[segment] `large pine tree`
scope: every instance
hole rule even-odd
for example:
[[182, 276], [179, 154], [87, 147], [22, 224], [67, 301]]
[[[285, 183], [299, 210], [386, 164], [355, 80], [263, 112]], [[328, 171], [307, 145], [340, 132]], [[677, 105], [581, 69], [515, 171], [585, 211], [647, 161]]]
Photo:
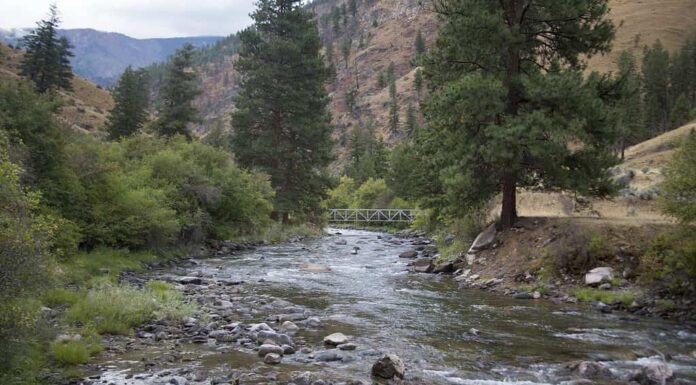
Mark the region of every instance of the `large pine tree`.
[[189, 124], [200, 121], [198, 110], [193, 104], [194, 99], [201, 93], [198, 75], [193, 68], [193, 59], [194, 47], [190, 44], [186, 44], [176, 52], [167, 70], [161, 92], [161, 100], [162, 104], [159, 110], [157, 125], [157, 129], [160, 135], [167, 136], [182, 135], [190, 138]]
[[235, 101], [236, 110], [232, 116], [234, 153], [241, 164], [247, 167], [259, 169], [269, 174], [276, 193], [274, 205], [277, 215], [287, 219], [290, 213], [311, 215], [317, 212], [329, 181], [326, 175], [326, 168], [330, 162], [332, 147], [330, 117], [327, 107], [329, 100], [324, 86], [330, 79], [331, 72], [320, 53], [321, 44], [313, 14], [304, 9], [300, 0], [260, 0], [256, 11], [252, 15], [256, 24], [241, 33], [242, 46], [235, 66], [241, 75], [241, 89]]
[[593, 76], [587, 81], [582, 77], [583, 61], [579, 58], [608, 50], [614, 29], [607, 17], [608, 0], [434, 0], [434, 8], [443, 19], [437, 42], [424, 66], [432, 94], [423, 109], [428, 121], [427, 128], [419, 141], [433, 170], [437, 173], [451, 205], [461, 208], [474, 206], [502, 191], [501, 226], [505, 228], [512, 226], [517, 217], [516, 202], [516, 187], [571, 190], [599, 194], [604, 191], [607, 173], [602, 170], [615, 161], [611, 151], [615, 140], [598, 91], [603, 82], [599, 76]]
[[71, 51], [72, 47], [66, 37], [58, 38], [57, 29], [60, 22], [56, 5], [52, 4], [50, 8], [48, 18], [37, 23], [37, 28], [24, 38], [23, 43], [26, 51], [21, 66], [21, 74], [33, 81], [36, 90], [41, 93], [57, 89], [71, 89], [72, 70], [70, 64], [70, 59], [73, 55]]
[[128, 66], [121, 76], [112, 94], [115, 102], [115, 106], [110, 112], [107, 124], [110, 139], [116, 139], [133, 135], [140, 129], [147, 119], [148, 96], [148, 88], [147, 75], [144, 70], [133, 70], [131, 66]]

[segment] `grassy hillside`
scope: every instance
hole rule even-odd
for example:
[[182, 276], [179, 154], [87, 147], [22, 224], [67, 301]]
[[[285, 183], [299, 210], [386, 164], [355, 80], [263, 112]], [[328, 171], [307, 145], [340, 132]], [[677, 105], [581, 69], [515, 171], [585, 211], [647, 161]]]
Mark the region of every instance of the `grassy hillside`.
[[[72, 81], [73, 90], [69, 92], [61, 92], [66, 100], [66, 104], [61, 110], [59, 117], [69, 127], [75, 130], [99, 134], [109, 111], [113, 106], [113, 100], [109, 92], [82, 78], [75, 76]], [[22, 52], [11, 48], [4, 44], [0, 44], [0, 79], [17, 79], [22, 56]]]

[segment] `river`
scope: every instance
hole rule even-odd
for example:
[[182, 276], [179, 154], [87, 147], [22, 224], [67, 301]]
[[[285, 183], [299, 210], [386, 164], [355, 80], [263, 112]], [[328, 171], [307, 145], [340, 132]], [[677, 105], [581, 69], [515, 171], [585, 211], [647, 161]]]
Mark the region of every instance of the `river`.
[[[226, 295], [235, 306], [227, 318], [247, 325], [262, 321], [277, 329], [274, 316], [288, 311], [320, 318], [322, 326], [318, 328], [301, 328], [294, 340], [305, 351], [285, 356], [278, 366], [265, 365], [248, 344], [210, 342], [202, 344], [191, 344], [179, 341], [146, 344], [133, 351], [113, 352], [101, 358], [98, 382], [120, 385], [156, 384], [167, 379], [164, 374], [152, 375], [156, 371], [176, 370], [189, 379], [189, 384], [205, 384], [234, 370], [240, 370], [243, 383], [287, 382], [295, 372], [312, 371], [319, 377], [336, 382], [354, 380], [370, 383], [369, 371], [372, 364], [383, 352], [395, 353], [406, 362], [408, 381], [426, 384], [570, 384], [575, 378], [564, 368], [568, 362], [579, 360], [602, 361], [620, 383], [637, 367], [663, 359], [655, 352], [667, 353], [669, 365], [682, 383], [696, 383], [696, 332], [679, 323], [618, 313], [604, 314], [580, 305], [564, 306], [541, 300], [520, 300], [475, 289], [459, 289], [451, 276], [408, 273], [407, 260], [398, 258], [399, 253], [411, 249], [410, 241], [368, 231], [328, 229], [332, 236], [300, 242], [265, 246], [236, 255], [199, 260], [197, 265], [153, 272], [149, 278], [172, 279], [182, 275], [204, 277], [211, 280], [245, 281], [241, 286], [226, 286]], [[318, 362], [312, 357], [327, 349], [322, 342], [323, 336], [340, 331], [358, 346], [354, 351], [339, 351], [342, 361]], [[306, 263], [329, 266], [330, 272], [314, 273], [300, 269]], [[201, 292], [195, 290], [188, 294], [201, 296]], [[173, 358], [163, 359], [169, 353]]]

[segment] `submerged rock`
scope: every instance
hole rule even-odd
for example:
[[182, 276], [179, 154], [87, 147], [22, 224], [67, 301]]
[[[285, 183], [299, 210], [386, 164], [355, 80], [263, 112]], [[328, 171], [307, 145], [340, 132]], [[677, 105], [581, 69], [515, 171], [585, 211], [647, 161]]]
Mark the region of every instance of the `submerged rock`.
[[264, 363], [267, 364], [271, 365], [280, 364], [282, 360], [282, 356], [278, 354], [274, 353], [268, 353], [264, 358]]
[[282, 355], [284, 350], [282, 347], [276, 345], [268, 344], [264, 344], [259, 347], [258, 354], [261, 357], [265, 357], [267, 354], [272, 353]]
[[335, 346], [345, 344], [348, 342], [348, 337], [341, 333], [334, 333], [325, 337], [323, 340], [325, 344]]
[[582, 361], [569, 364], [567, 366], [574, 374], [587, 379], [611, 379], [613, 376], [610, 370], [604, 365], [598, 362], [592, 361]]
[[399, 258], [403, 258], [410, 259], [416, 258], [418, 256], [418, 252], [415, 250], [409, 250], [399, 254]]
[[637, 382], [642, 385], [664, 385], [669, 380], [673, 379], [674, 374], [671, 368], [666, 363], [658, 363], [645, 366], [635, 371], [632, 375], [632, 380]]
[[301, 271], [319, 273], [324, 273], [332, 271], [329, 267], [324, 265], [307, 263], [308, 264], [303, 264], [300, 268]]
[[328, 350], [317, 353], [315, 357], [315, 361], [326, 362], [340, 361], [344, 358], [343, 357], [337, 350], [333, 349], [329, 350]]
[[375, 377], [386, 379], [398, 378], [403, 379], [405, 372], [405, 366], [402, 360], [396, 354], [386, 354], [377, 361], [372, 367], [371, 374]]

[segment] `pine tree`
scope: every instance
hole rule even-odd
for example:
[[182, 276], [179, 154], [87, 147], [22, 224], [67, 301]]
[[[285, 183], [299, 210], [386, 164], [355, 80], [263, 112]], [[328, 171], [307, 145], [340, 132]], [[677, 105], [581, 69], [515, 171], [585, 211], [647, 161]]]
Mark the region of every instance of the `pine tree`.
[[679, 127], [689, 122], [692, 118], [692, 109], [689, 100], [685, 94], [681, 94], [675, 101], [672, 109], [670, 115], [670, 127], [675, 128]]
[[236, 111], [232, 114], [233, 136], [232, 143], [237, 160], [246, 167], [259, 169], [267, 173], [276, 192], [274, 207], [277, 216], [287, 220], [291, 213], [304, 214], [311, 218], [317, 213], [330, 181], [326, 173], [326, 168], [332, 159], [331, 152], [332, 147], [330, 117], [328, 110], [329, 99], [324, 86], [330, 79], [331, 72], [320, 53], [321, 43], [312, 14], [303, 8], [300, 0], [259, 0], [257, 10], [251, 15], [256, 24], [240, 34], [242, 44], [236, 66], [241, 75], [240, 91], [235, 99]]
[[336, 34], [340, 31], [340, 25], [341, 13], [339, 8], [335, 6], [333, 6], [331, 12], [331, 16], [333, 32]]
[[390, 97], [392, 100], [396, 98], [396, 95], [397, 91], [395, 79], [392, 78], [389, 83], [389, 93]]
[[384, 72], [380, 70], [378, 73], [377, 81], [377, 85], [378, 89], [383, 89], [386, 85], [386, 78]]
[[416, 57], [419, 57], [424, 54], [426, 50], [425, 41], [422, 34], [421, 30], [419, 30], [416, 37], [415, 43], [415, 47]]
[[345, 38], [347, 39], [344, 39], [341, 47], [342, 54], [345, 62], [346, 68], [348, 68], [348, 59], [349, 59], [352, 42], [353, 41], [349, 38]]
[[669, 53], [658, 39], [651, 48], [646, 48], [644, 53], [642, 66], [644, 90], [645, 118], [645, 126], [650, 130], [652, 135], [654, 136], [668, 129], [669, 125], [670, 110], [669, 95], [669, 72], [670, 60]]
[[406, 113], [406, 123], [405, 121], [407, 133], [409, 139], [414, 139], [417, 128], [416, 113], [415, 108], [412, 103], [409, 103]]
[[398, 103], [396, 98], [392, 98], [390, 104], [388, 124], [389, 129], [392, 134], [396, 134], [399, 130], [399, 110]]
[[193, 104], [194, 99], [201, 93], [198, 76], [192, 67], [192, 63], [194, 48], [191, 44], [186, 44], [176, 52], [170, 64], [165, 77], [161, 92], [162, 105], [158, 113], [157, 129], [160, 135], [166, 136], [183, 135], [190, 139], [188, 125], [199, 121], [198, 111]]
[[26, 51], [21, 66], [21, 74], [33, 81], [37, 92], [41, 93], [58, 89], [71, 89], [72, 70], [70, 64], [70, 59], [73, 55], [71, 51], [72, 47], [66, 37], [60, 38], [56, 35], [60, 22], [56, 5], [52, 4], [50, 8], [48, 18], [37, 23], [37, 28], [24, 38], [24, 44]]
[[422, 71], [419, 67], [415, 72], [414, 79], [414, 88], [418, 97], [420, 97], [420, 94], [422, 89], [423, 83], [423, 78]]
[[357, 0], [350, 0], [349, 4], [349, 8], [351, 13], [354, 19], [357, 15], [357, 11], [358, 7]]
[[115, 105], [110, 112], [107, 123], [107, 128], [110, 139], [117, 139], [130, 136], [139, 131], [147, 119], [148, 96], [148, 88], [147, 75], [144, 70], [133, 70], [131, 66], [128, 66], [121, 76], [112, 94], [114, 99]]
[[387, 173], [387, 150], [385, 145], [381, 139], [376, 139], [374, 131], [374, 121], [370, 120], [365, 126], [357, 126], [350, 132], [347, 149], [349, 160], [344, 171], [346, 175], [355, 180], [359, 185], [371, 178], [376, 179], [382, 178]]
[[[602, 195], [609, 191], [608, 174], [605, 169], [617, 161], [612, 149], [616, 139], [598, 90], [605, 83], [597, 74], [583, 79], [581, 57], [607, 51], [615, 28], [607, 18], [608, 0], [539, 1], [519, 0], [484, 1], [478, 0], [436, 0], [433, 7], [442, 17], [438, 40], [426, 63], [426, 73], [432, 93], [423, 108], [428, 124], [419, 134], [419, 144], [431, 167], [431, 172], [437, 175], [445, 195], [438, 200], [448, 203], [449, 212], [460, 212], [488, 201], [497, 193], [502, 191], [501, 228], [510, 228], [517, 218], [516, 191], [518, 186], [552, 189], [566, 189], [584, 194]], [[571, 147], [568, 143], [582, 143], [581, 148]]]
[[618, 85], [617, 89], [619, 94], [615, 109], [615, 116], [619, 139], [618, 145], [622, 160], [624, 157], [624, 151], [626, 147], [642, 141], [646, 138], [646, 133], [644, 129], [642, 116], [641, 79], [639, 74], [634, 56], [627, 51], [623, 51], [619, 57], [617, 79]]

